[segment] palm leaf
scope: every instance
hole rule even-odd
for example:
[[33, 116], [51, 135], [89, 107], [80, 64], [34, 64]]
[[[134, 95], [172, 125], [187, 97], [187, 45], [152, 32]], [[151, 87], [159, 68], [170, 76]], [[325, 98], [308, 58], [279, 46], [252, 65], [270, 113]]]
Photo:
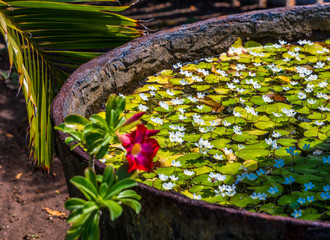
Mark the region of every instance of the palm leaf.
[[[53, 135], [50, 117], [50, 106], [55, 93], [61, 86], [68, 75], [82, 63], [103, 53], [105, 49], [116, 47], [122, 44], [142, 35], [141, 25], [135, 20], [115, 13], [126, 9], [130, 6], [115, 6], [91, 5], [92, 0], [78, 0], [22, 1], [0, 1], [0, 31], [5, 38], [8, 50], [10, 65], [15, 67], [19, 75], [19, 82], [27, 103], [27, 111], [29, 123], [30, 157], [31, 161], [44, 170], [48, 172], [52, 162], [53, 152]], [[98, 1], [98, 2], [115, 4], [116, 0]]]

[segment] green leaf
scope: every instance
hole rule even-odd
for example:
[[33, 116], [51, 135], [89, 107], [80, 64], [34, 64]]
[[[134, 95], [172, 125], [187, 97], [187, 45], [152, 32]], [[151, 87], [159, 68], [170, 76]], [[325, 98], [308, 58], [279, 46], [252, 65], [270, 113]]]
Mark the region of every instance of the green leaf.
[[66, 127], [71, 128], [82, 131], [84, 129], [85, 125], [89, 123], [89, 120], [79, 115], [69, 115], [69, 116], [65, 118], [64, 123]]
[[284, 205], [293, 203], [297, 202], [298, 198], [298, 196], [286, 195], [282, 195], [284, 196], [280, 197], [278, 201], [279, 205], [283, 206]]
[[137, 201], [133, 199], [128, 199], [125, 198], [121, 199], [121, 202], [126, 205], [132, 208], [136, 213], [136, 214], [140, 214], [139, 213], [141, 210], [141, 204]]
[[242, 164], [237, 162], [233, 162], [235, 163], [228, 163], [224, 166], [220, 167], [215, 167], [216, 170], [223, 174], [225, 174], [236, 175], [240, 170], [242, 166]]
[[111, 187], [115, 180], [115, 177], [113, 173], [113, 167], [109, 165], [105, 168], [105, 169], [103, 173], [102, 183], [107, 183], [108, 186]]
[[94, 186], [96, 190], [98, 187], [96, 179], [96, 175], [93, 169], [89, 168], [86, 168], [84, 172], [85, 174], [86, 179], [88, 179]]
[[78, 198], [72, 198], [68, 199], [65, 203], [65, 207], [66, 209], [71, 211], [72, 210], [80, 208], [84, 208], [83, 207], [86, 202], [85, 200]]
[[138, 185], [134, 179], [126, 178], [122, 180], [121, 180], [116, 183], [108, 190], [106, 195], [105, 198], [109, 198], [118, 194], [123, 190], [129, 188], [136, 186]]
[[122, 211], [123, 211], [121, 206], [116, 202], [112, 200], [103, 200], [103, 204], [108, 208], [110, 213], [110, 217], [111, 221], [113, 221], [119, 217], [122, 213]]
[[253, 199], [245, 193], [239, 193], [235, 194], [231, 199], [230, 202], [234, 205], [238, 207], [245, 207], [249, 204], [250, 204], [254, 203]]
[[76, 176], [72, 178], [71, 178], [70, 182], [78, 188], [84, 195], [88, 200], [90, 200], [92, 199], [96, 201], [97, 199], [98, 193], [95, 187], [92, 182], [91, 182], [87, 179], [81, 176]]
[[141, 196], [137, 194], [134, 190], [126, 190], [124, 191], [123, 191], [119, 194], [117, 198], [119, 199], [126, 198], [132, 198], [138, 200], [142, 199], [141, 198]]

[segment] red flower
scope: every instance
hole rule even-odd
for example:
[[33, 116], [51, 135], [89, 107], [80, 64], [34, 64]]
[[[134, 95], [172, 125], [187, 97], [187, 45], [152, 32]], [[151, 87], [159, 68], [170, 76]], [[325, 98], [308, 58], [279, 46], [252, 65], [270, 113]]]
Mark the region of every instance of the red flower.
[[153, 164], [153, 159], [160, 147], [158, 143], [155, 139], [149, 137], [155, 135], [160, 131], [156, 130], [149, 130], [142, 124], [138, 124], [136, 130], [129, 134], [119, 135], [119, 139], [123, 146], [127, 151], [126, 157], [129, 163], [129, 172], [130, 172], [136, 169], [140, 170], [151, 171]]

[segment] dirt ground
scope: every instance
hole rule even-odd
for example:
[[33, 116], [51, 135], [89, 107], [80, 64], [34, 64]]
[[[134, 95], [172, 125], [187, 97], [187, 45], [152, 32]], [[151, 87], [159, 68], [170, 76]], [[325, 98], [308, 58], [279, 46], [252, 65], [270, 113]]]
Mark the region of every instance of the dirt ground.
[[65, 220], [65, 216], [69, 213], [64, 208], [64, 203], [68, 195], [62, 168], [59, 160], [55, 158], [53, 166], [54, 176], [44, 177], [41, 172], [37, 172], [33, 173], [33, 169], [26, 164], [28, 158], [27, 143], [25, 138], [27, 125], [26, 120], [24, 98], [20, 94], [16, 99], [17, 90], [10, 85], [6, 85], [2, 78], [0, 81], [0, 239], [16, 240], [19, 239], [64, 239], [65, 234], [69, 226]]

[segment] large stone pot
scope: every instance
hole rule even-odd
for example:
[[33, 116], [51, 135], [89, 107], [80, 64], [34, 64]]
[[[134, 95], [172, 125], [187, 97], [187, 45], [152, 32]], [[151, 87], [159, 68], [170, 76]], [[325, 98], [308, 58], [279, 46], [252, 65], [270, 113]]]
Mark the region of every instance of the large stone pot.
[[[239, 36], [244, 40], [254, 40], [262, 43], [275, 42], [281, 39], [291, 42], [300, 39], [324, 40], [330, 36], [330, 4], [299, 7], [281, 8], [216, 18], [160, 32], [143, 37], [118, 48], [83, 65], [71, 75], [57, 96], [52, 107], [52, 117], [54, 125], [59, 125], [68, 114], [80, 114], [86, 116], [99, 111], [111, 93], [120, 93], [139, 85], [139, 81], [163, 69], [169, 68], [177, 62], [185, 62], [216, 55], [226, 50]], [[113, 225], [106, 221], [102, 223], [103, 234], [101, 239], [134, 239], [139, 240], [162, 239], [186, 239], [190, 240], [217, 239], [330, 239], [330, 222], [307, 221], [250, 212], [189, 199], [182, 195], [172, 192], [162, 191], [140, 184], [135, 188], [142, 197], [142, 212], [138, 215], [126, 208], [124, 214]], [[72, 152], [64, 142], [65, 136], [62, 132], [55, 132], [57, 153], [61, 160], [68, 184], [70, 196], [80, 195], [68, 180], [77, 174], [82, 175], [87, 163], [88, 156], [79, 147]], [[105, 165], [97, 163], [96, 169], [101, 172]]]

